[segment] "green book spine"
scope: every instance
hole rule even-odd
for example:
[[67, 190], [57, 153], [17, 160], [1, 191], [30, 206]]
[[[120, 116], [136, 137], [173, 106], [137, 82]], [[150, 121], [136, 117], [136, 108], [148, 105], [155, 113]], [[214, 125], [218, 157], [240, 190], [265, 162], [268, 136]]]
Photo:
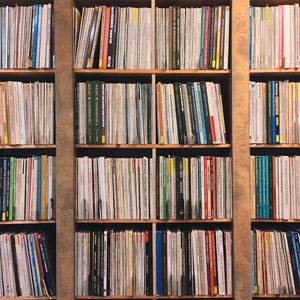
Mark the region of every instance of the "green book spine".
[[267, 212], [266, 214], [267, 206], [267, 163], [266, 156], [262, 156], [264, 157], [261, 157], [262, 161], [262, 194], [263, 192], [262, 201], [262, 208], [263, 218], [267, 218]]
[[255, 158], [255, 184], [256, 202], [256, 218], [260, 218], [260, 205], [259, 188], [259, 158], [257, 155]]
[[105, 108], [106, 110], [105, 103], [105, 84], [106, 83], [102, 82], [101, 87], [101, 121], [101, 132], [102, 136], [101, 139], [101, 143], [104, 144], [106, 143], [106, 139], [105, 124], [106, 120], [105, 119], [106, 114], [105, 113]]
[[14, 189], [15, 181], [14, 183], [15, 165], [15, 159], [14, 157], [10, 157], [10, 170], [9, 187], [10, 192], [9, 197], [9, 207], [8, 220], [11, 221], [13, 220], [14, 204]]
[[176, 31], [177, 25], [176, 10], [176, 6], [172, 7], [172, 65], [173, 69], [176, 69], [176, 43]]
[[93, 100], [94, 107], [93, 111], [94, 119], [94, 131], [93, 129], [94, 137], [94, 141], [96, 144], [100, 144], [101, 142], [101, 128], [100, 123], [101, 125], [101, 121], [100, 119], [101, 115], [100, 110], [101, 112], [100, 105], [100, 83], [99, 81], [95, 81], [93, 84], [94, 96], [94, 102]]
[[269, 215], [270, 209], [270, 176], [270, 172], [269, 170], [270, 166], [269, 162], [269, 158], [267, 155], [265, 158], [265, 163], [266, 181], [266, 198], [265, 213], [265, 217], [269, 219], [270, 217], [270, 213]]
[[93, 108], [92, 101], [93, 103], [92, 94], [92, 83], [93, 82], [89, 81], [85, 84], [87, 84], [87, 114], [86, 119], [87, 137], [87, 143], [89, 144], [93, 143], [93, 115], [92, 110], [93, 112]]

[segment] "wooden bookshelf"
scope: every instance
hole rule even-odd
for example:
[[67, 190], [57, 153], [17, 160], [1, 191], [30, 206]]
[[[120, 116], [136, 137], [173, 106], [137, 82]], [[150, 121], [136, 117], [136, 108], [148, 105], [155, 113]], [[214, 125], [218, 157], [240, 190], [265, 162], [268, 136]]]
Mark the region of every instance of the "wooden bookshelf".
[[274, 294], [276, 295], [255, 295], [254, 294], [253, 299], [271, 299], [269, 298], [274, 299], [300, 299], [300, 295], [278, 295]]
[[54, 224], [57, 222], [54, 220], [26, 220], [24, 221], [0, 221], [0, 226], [3, 225], [33, 225], [50, 224]]
[[283, 149], [286, 148], [293, 148], [297, 149], [298, 147], [300, 150], [300, 144], [250, 144], [250, 148], [267, 148], [265, 149], [272, 148], [280, 148], [278, 149], [283, 148]]
[[17, 150], [26, 149], [55, 149], [56, 147], [56, 145], [52, 144], [35, 144], [33, 145], [0, 145], [0, 150], [3, 149], [13, 149]]

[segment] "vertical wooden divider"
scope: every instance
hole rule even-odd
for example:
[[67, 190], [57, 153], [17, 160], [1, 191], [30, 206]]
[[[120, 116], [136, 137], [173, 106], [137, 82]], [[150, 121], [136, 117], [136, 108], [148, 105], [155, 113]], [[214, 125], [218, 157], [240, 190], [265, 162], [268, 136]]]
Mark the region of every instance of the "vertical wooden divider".
[[232, 17], [231, 28], [231, 57], [232, 75], [231, 80], [232, 110], [232, 143], [233, 183], [233, 277], [234, 299], [239, 300], [247, 300], [252, 299], [251, 290], [251, 245], [250, 232], [251, 228], [250, 209], [250, 158], [249, 135], [249, 109], [248, 107], [249, 99], [249, 9], [250, 5], [249, 0], [231, 0]]
[[56, 205], [56, 260], [57, 270], [56, 274], [57, 288], [57, 300], [74, 300], [74, 277], [75, 273], [74, 262], [74, 254], [75, 244], [74, 240], [75, 228], [74, 218], [75, 212], [75, 179], [74, 124], [73, 97], [74, 92], [73, 69], [73, 45], [72, 18], [73, 0], [54, 0], [55, 36], [55, 55], [56, 61], [55, 78], [56, 100]]

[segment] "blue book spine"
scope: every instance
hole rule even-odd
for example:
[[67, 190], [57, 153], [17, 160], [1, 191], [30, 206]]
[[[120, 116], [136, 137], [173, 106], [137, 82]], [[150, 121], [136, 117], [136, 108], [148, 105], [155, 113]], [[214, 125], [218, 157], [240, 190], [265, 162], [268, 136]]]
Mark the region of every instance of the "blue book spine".
[[275, 97], [276, 99], [275, 90], [275, 81], [272, 81], [272, 86], [271, 84], [272, 92], [271, 90], [272, 96], [272, 114], [272, 144], [276, 144], [276, 119], [275, 102]]
[[197, 144], [200, 144], [201, 143], [200, 139], [199, 128], [197, 112], [196, 101], [195, 96], [195, 92], [193, 83], [190, 83], [191, 87], [191, 91], [192, 97], [193, 106], [195, 122], [196, 132], [196, 136]]
[[34, 35], [33, 39], [34, 41], [33, 45], [32, 58], [32, 67], [35, 68], [36, 68], [37, 54], [37, 47], [38, 35], [38, 31], [39, 15], [40, 5], [35, 5], [34, 8], [34, 18], [33, 22], [34, 30]]
[[156, 292], [157, 296], [162, 296], [163, 294], [163, 279], [162, 268], [163, 264], [162, 249], [162, 233], [161, 231], [157, 231], [156, 234]]
[[201, 40], [200, 57], [200, 69], [203, 69], [204, 67], [204, 44], [205, 32], [204, 34], [205, 26], [205, 7], [202, 7], [201, 10], [202, 10], [201, 29], [201, 37], [200, 35]]
[[36, 216], [39, 221], [41, 218], [41, 183], [41, 158], [39, 157], [35, 157], [35, 158], [37, 165], [37, 209]]
[[297, 242], [296, 237], [297, 233], [295, 232], [293, 232], [292, 237], [293, 245], [295, 253], [296, 270], [297, 274], [297, 283], [296, 287], [297, 293], [299, 293], [300, 277], [300, 259], [299, 255], [300, 251], [299, 244]]
[[250, 29], [249, 44], [249, 54], [250, 58], [249, 63], [249, 67], [251, 70], [252, 66], [252, 22], [253, 14], [252, 10], [253, 10], [252, 6], [250, 6], [250, 15], [249, 13], [250, 19]]
[[198, 86], [198, 92], [199, 98], [200, 110], [202, 123], [203, 139], [204, 140], [203, 143], [206, 144], [207, 144], [207, 136], [206, 132], [205, 117], [204, 113], [203, 100], [201, 91], [201, 87], [199, 83], [197, 86]]
[[32, 274], [33, 278], [35, 295], [33, 296], [39, 297], [37, 296], [42, 296], [40, 292], [38, 281], [37, 271], [36, 267], [37, 268], [35, 261], [34, 255], [33, 244], [33, 236], [32, 234], [28, 234], [28, 238], [29, 252], [30, 257]]
[[202, 200], [203, 202], [201, 190], [202, 188], [201, 168], [201, 157], [198, 157], [198, 200], [199, 204], [198, 217], [200, 219], [202, 219]]

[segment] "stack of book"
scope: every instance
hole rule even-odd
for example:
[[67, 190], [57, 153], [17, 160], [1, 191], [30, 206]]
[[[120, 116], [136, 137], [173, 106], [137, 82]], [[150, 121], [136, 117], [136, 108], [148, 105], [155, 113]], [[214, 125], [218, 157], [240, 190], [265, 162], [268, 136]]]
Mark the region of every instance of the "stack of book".
[[159, 69], [228, 69], [229, 38], [230, 18], [230, 6], [207, 6], [199, 8], [181, 8], [179, 5], [167, 8], [156, 8], [156, 67]]
[[0, 68], [5, 69], [36, 68], [49, 68], [54, 67], [54, 52], [53, 21], [52, 4], [38, 4], [33, 6], [0, 7], [0, 22], [1, 26], [0, 31]]
[[1, 219], [2, 221], [23, 220], [49, 220], [55, 218], [55, 157], [49, 156], [35, 156], [28, 158], [4, 157], [0, 157], [0, 207]]
[[152, 242], [151, 232], [145, 231], [146, 232], [127, 230], [123, 231], [103, 230], [105, 231], [77, 232], [75, 239], [75, 262], [75, 292], [77, 296], [83, 296], [87, 295], [96, 296], [119, 296], [152, 295], [152, 250], [151, 246]]
[[260, 7], [250, 7], [250, 68], [254, 69], [277, 68], [300, 68], [300, 10], [299, 3], [291, 5], [284, 5]]
[[74, 10], [74, 49], [76, 49], [74, 60], [76, 68], [92, 68], [94, 67], [102, 69], [151, 69], [151, 57], [149, 47], [149, 40], [151, 37], [151, 8], [145, 8], [125, 7], [107, 6], [103, 5], [92, 8], [84, 7], [81, 13], [76, 7]]
[[163, 296], [210, 295], [208, 296], [221, 295], [232, 295], [232, 233], [228, 231], [214, 230], [205, 231], [203, 230], [181, 231], [156, 231], [156, 274], [157, 296]]
[[50, 256], [48, 242], [44, 233], [2, 233], [0, 236], [0, 297], [14, 297], [18, 296], [29, 297], [45, 297], [55, 296], [55, 275], [54, 262]]
[[107, 158], [103, 157], [93, 158], [84, 157], [76, 159], [77, 165], [77, 219], [145, 219], [154, 218], [150, 205], [150, 201], [152, 198], [152, 159], [147, 157], [139, 158]]
[[255, 230], [251, 232], [252, 252], [252, 294], [259, 294], [286, 295], [295, 295], [300, 293], [300, 285], [299, 268], [300, 254], [299, 250], [300, 246], [300, 237], [298, 231], [271, 231]]
[[54, 84], [52, 83], [41, 82], [27, 83], [9, 81], [0, 83], [0, 144], [53, 144], [55, 135], [54, 123], [55, 117], [55, 97]]
[[300, 191], [300, 184], [299, 180], [300, 172], [300, 156], [291, 157], [285, 156], [281, 156], [277, 157], [273, 156], [251, 156], [251, 192], [252, 214], [252, 218], [281, 219], [300, 219], [300, 203], [299, 199]]
[[86, 82], [77, 84], [75, 104], [75, 134], [77, 143], [86, 144], [99, 144], [103, 143], [112, 144], [147, 144], [151, 143], [151, 84], [132, 83], [128, 84], [115, 83], [108, 83], [97, 81], [88, 81]]
[[231, 157], [210, 157], [206, 156], [186, 158], [182, 157], [165, 157], [159, 156], [157, 164], [157, 210], [157, 219], [210, 219], [231, 218], [232, 214], [232, 182]]
[[157, 83], [157, 117], [158, 143], [163, 144], [215, 144], [226, 143], [226, 133], [222, 101], [221, 88], [220, 84], [211, 82], [191, 82], [187, 83], [171, 83], [167, 84]]
[[299, 103], [300, 97], [300, 82], [278, 81], [270, 81], [266, 82], [250, 82], [250, 143], [267, 143], [271, 144], [282, 143], [300, 143], [300, 107]]

